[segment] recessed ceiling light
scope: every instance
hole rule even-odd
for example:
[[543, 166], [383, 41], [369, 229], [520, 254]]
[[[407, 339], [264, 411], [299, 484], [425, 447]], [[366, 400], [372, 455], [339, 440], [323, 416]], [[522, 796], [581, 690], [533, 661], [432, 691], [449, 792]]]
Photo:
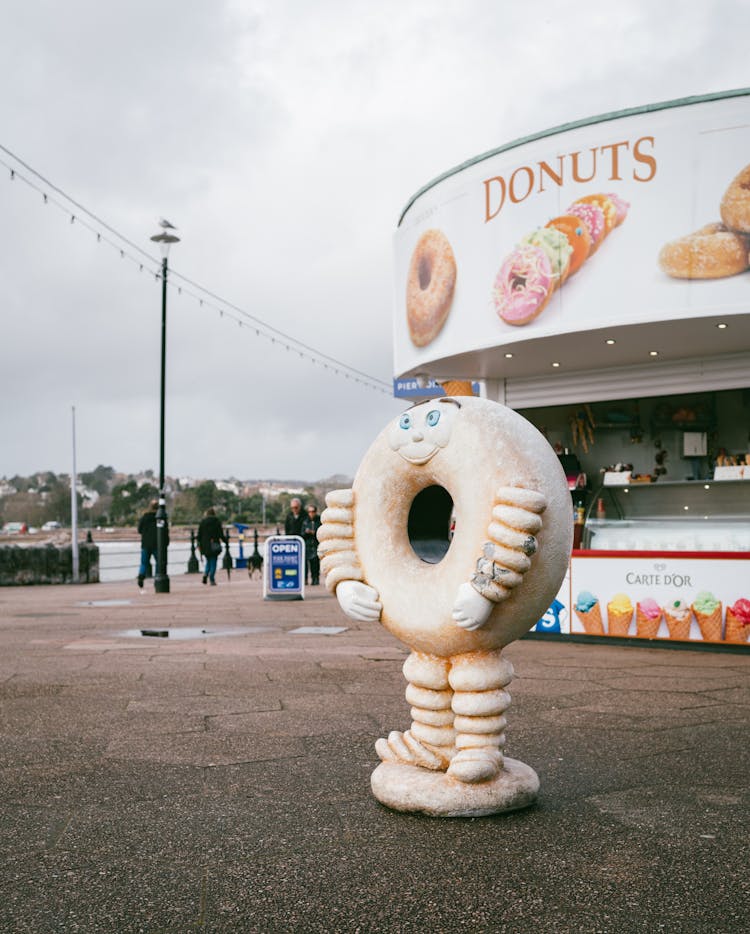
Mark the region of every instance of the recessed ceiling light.
[[653, 350], [649, 352], [649, 354], [650, 356], [655, 357], [659, 355], [659, 352], [655, 350]]
[[505, 353], [504, 355], [506, 359], [512, 359], [514, 355], [512, 354], [514, 353], [507, 352], [509, 353]]
[[727, 329], [728, 325], [725, 323], [720, 323], [715, 326], [719, 329]]
[[558, 362], [553, 362], [551, 366], [557, 368], [560, 367], [560, 363]]
[[608, 345], [613, 345], [617, 342], [615, 340], [610, 338], [611, 339], [606, 339], [605, 342]]

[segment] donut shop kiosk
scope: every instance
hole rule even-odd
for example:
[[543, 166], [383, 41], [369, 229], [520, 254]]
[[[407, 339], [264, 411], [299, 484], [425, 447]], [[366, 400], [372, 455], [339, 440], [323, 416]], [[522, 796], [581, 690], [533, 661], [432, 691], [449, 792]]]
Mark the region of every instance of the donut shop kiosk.
[[553, 604], [535, 630], [575, 639], [613, 638], [719, 644], [740, 652], [750, 644], [750, 88], [644, 106], [585, 119], [510, 142], [447, 171], [420, 189], [404, 207], [395, 236], [394, 393], [410, 401], [473, 392], [513, 408], [531, 422], [556, 450], [569, 481], [574, 542], [569, 571]]

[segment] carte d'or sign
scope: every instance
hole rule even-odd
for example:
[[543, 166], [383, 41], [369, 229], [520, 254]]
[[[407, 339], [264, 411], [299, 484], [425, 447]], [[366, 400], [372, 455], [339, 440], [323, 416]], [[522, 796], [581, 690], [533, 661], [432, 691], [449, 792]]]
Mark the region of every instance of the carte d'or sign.
[[430, 364], [519, 341], [625, 325], [747, 312], [750, 276], [750, 89], [609, 115], [527, 139], [477, 159], [439, 178], [415, 196], [405, 211], [395, 237], [395, 373], [399, 376], [428, 372]]

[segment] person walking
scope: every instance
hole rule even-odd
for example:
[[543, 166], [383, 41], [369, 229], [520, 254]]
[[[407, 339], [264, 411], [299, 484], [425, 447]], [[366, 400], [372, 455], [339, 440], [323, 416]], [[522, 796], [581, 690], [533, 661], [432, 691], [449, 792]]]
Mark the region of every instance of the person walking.
[[296, 535], [303, 536], [302, 527], [305, 517], [301, 510], [301, 500], [295, 497], [290, 500], [290, 510], [285, 519], [285, 535]]
[[317, 531], [321, 524], [321, 520], [317, 512], [317, 506], [313, 503], [307, 503], [306, 512], [302, 525], [302, 530], [305, 546], [306, 572], [306, 584], [319, 585], [320, 565], [320, 560], [318, 556], [318, 546]]
[[219, 519], [216, 515], [214, 507], [209, 507], [200, 522], [197, 533], [198, 547], [205, 560], [205, 567], [202, 582], [204, 586], [208, 581], [213, 586], [217, 585], [215, 578], [218, 558], [222, 551], [222, 542], [228, 545], [228, 538]]
[[[148, 510], [141, 515], [137, 528], [141, 541], [141, 557], [137, 580], [139, 589], [142, 594], [145, 576], [152, 576], [151, 559], [156, 563], [157, 543], [157, 534], [156, 515], [158, 507], [158, 500], [154, 499], [150, 502]], [[169, 541], [167, 528], [167, 546]]]

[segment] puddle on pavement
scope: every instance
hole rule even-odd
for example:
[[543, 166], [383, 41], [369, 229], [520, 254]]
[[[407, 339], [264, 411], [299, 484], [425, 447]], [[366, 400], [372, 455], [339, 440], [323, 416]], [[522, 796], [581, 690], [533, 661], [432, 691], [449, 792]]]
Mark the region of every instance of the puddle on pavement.
[[347, 627], [326, 627], [304, 626], [291, 630], [290, 629], [290, 634], [306, 634], [329, 635], [335, 635], [347, 631]]
[[116, 634], [116, 636], [124, 638], [145, 638], [179, 640], [202, 639], [211, 637], [247, 635], [280, 631], [279, 627], [247, 627], [239, 629], [207, 629], [199, 627], [173, 627], [171, 628], [155, 628], [131, 629]]
[[126, 599], [111, 599], [107, 600], [83, 601], [76, 604], [77, 606], [92, 607], [128, 606], [132, 604], [132, 600]]

